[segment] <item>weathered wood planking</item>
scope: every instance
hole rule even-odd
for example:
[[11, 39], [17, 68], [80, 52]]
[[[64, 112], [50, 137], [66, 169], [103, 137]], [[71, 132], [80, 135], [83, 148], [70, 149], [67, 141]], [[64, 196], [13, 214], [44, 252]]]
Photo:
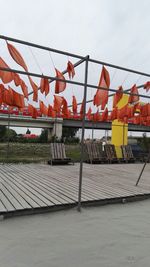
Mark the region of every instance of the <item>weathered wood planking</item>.
[[[22, 212], [25, 211], [52, 207], [75, 203], [77, 203], [78, 195], [79, 171], [79, 164], [67, 166], [53, 166], [42, 164], [8, 164], [2, 165], [1, 163], [0, 168], [0, 214], [18, 211]], [[147, 165], [142, 178], [138, 187], [135, 186], [136, 181], [142, 168], [142, 164], [122, 164], [92, 165], [84, 164], [83, 173], [82, 196], [82, 201], [85, 202], [101, 200], [107, 200], [117, 198], [121, 198], [144, 195], [145, 194], [150, 194], [150, 179], [149, 175], [150, 171], [150, 164]]]

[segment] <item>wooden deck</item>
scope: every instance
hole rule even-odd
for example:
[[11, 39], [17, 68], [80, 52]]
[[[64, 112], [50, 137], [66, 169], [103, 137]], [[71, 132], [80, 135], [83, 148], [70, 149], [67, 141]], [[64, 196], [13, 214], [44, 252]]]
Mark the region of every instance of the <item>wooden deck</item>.
[[[6, 216], [45, 212], [47, 211], [60, 209], [77, 205], [78, 194], [79, 164], [64, 166], [53, 166], [41, 164], [8, 164], [2, 165], [1, 163], [0, 168], [0, 215]], [[134, 186], [143, 164], [118, 164], [92, 165], [84, 164], [82, 195], [82, 201], [83, 205], [90, 204], [104, 204], [108, 203], [119, 202], [124, 199], [129, 200], [133, 200], [150, 197], [150, 164], [147, 164], [141, 180], [138, 187]]]

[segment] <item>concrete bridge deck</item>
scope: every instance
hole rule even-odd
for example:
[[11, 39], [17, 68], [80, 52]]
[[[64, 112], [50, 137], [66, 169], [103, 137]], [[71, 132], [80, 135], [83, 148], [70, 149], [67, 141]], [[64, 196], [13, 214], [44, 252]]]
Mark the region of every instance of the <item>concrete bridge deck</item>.
[[[57, 118], [55, 119], [47, 117], [39, 117], [36, 119], [31, 118], [33, 117], [17, 115], [10, 115], [9, 119], [7, 114], [6, 115], [0, 114], [0, 125], [8, 125], [8, 119], [10, 123], [10, 126], [15, 127], [23, 127], [42, 128], [47, 128], [52, 129], [54, 128], [56, 124], [60, 126], [68, 127], [72, 128], [73, 127], [82, 128], [82, 122], [81, 120], [67, 119]], [[111, 130], [111, 122], [94, 122], [86, 120], [85, 123], [85, 128], [88, 129]], [[150, 132], [150, 128], [149, 126], [130, 124], [128, 124], [128, 131], [143, 132]]]

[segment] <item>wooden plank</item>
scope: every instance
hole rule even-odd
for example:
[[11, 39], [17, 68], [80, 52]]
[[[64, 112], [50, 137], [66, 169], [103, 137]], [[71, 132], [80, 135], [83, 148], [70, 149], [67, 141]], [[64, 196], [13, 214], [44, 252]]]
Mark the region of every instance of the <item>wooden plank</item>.
[[[49, 190], [46, 185], [45, 187], [44, 184], [37, 182], [37, 179], [35, 182], [36, 177], [39, 173], [36, 174], [36, 176], [32, 173], [27, 170], [26, 171], [25, 173], [21, 172], [21, 176], [25, 181], [26, 184], [31, 185], [31, 187], [35, 188], [38, 192], [44, 196], [54, 204], [62, 204], [67, 203], [69, 202], [65, 200], [64, 197], [60, 196], [59, 197], [56, 191], [55, 192], [55, 193], [51, 191], [49, 193]], [[70, 199], [70, 203], [74, 202], [72, 201], [74, 200]], [[38, 177], [41, 178], [41, 177], [42, 176]]]
[[38, 194], [37, 193], [33, 188], [32, 190], [32, 187], [27, 185], [20, 179], [21, 177], [20, 172], [19, 174], [20, 178], [18, 180], [18, 174], [16, 173], [15, 177], [14, 175], [9, 173], [9, 175], [11, 178], [12, 179], [18, 183], [18, 186], [21, 186], [26, 194], [28, 194], [31, 198], [35, 200], [38, 205], [38, 207], [47, 206], [47, 204], [42, 200], [40, 195]]
[[13, 206], [15, 209], [15, 210], [19, 210], [24, 208], [23, 207], [20, 203], [19, 200], [14, 197], [7, 187], [7, 185], [3, 183], [3, 185], [2, 189], [3, 193], [9, 201]]
[[0, 212], [9, 211], [11, 211], [15, 209], [13, 205], [12, 204], [4, 194], [2, 190], [2, 186], [0, 192]]
[[[61, 170], [59, 173], [57, 170], [58, 175], [57, 178], [55, 176], [55, 180], [56, 178], [58, 182], [62, 183], [62, 182], [64, 183], [65, 181], [65, 186], [71, 185], [70, 186], [75, 188], [76, 190], [77, 193], [78, 191], [78, 179], [75, 184], [73, 183], [75, 182], [71, 181], [71, 177], [69, 172], [69, 176], [68, 178], [65, 172], [65, 178], [60, 176], [62, 175], [62, 174]], [[86, 199], [84, 196], [85, 195], [83, 191], [83, 194], [82, 194], [85, 199], [86, 200], [88, 200], [90, 196], [93, 200], [94, 198], [95, 200], [95, 195], [94, 193], [92, 198], [90, 195], [91, 193], [90, 191], [86, 190], [87, 191], [86, 194]], [[36, 172], [36, 175], [38, 175], [38, 172]], [[54, 173], [53, 175], [53, 179], [54, 179]], [[76, 196], [76, 201], [77, 199], [77, 194]], [[76, 185], [76, 189], [75, 187]], [[56, 168], [55, 169], [56, 171]], [[45, 169], [44, 170], [45, 172]]]
[[[1, 190], [0, 199], [0, 212], [31, 208], [32, 209], [36, 207], [48, 207], [60, 204], [67, 204], [76, 202], [78, 198], [78, 190], [79, 164], [72, 166], [50, 166], [42, 164], [16, 165], [9, 164], [7, 165], [0, 165], [0, 191], [3, 183], [4, 185], [2, 192]], [[138, 188], [134, 186], [138, 173], [143, 166], [135, 164], [91, 165], [85, 164], [83, 170], [82, 202], [89, 201], [124, 197], [140, 195], [150, 193], [150, 181], [149, 177], [150, 165], [146, 169], [142, 180]], [[100, 153], [96, 150], [98, 148], [95, 144], [93, 155]]]
[[[71, 190], [72, 192], [76, 190], [76, 201], [77, 201], [78, 185], [76, 182], [76, 188], [75, 186], [73, 190], [70, 189], [72, 189], [72, 185], [71, 181], [67, 180], [66, 181], [66, 176], [64, 179], [64, 176], [62, 181], [61, 175], [62, 177], [62, 172], [58, 174], [60, 175], [56, 177], [56, 175], [55, 177], [53, 173], [53, 177], [52, 179], [60, 183], [60, 189], [63, 185], [65, 181], [65, 187], [69, 189], [69, 191]], [[39, 176], [39, 173], [36, 169], [35, 172], [36, 176]], [[31, 173], [29, 173], [29, 170], [26, 170], [26, 171], [29, 175], [30, 177]], [[45, 175], [45, 169], [44, 171], [44, 177]], [[86, 201], [88, 198], [85, 198]], [[48, 171], [48, 175], [49, 177], [49, 173]], [[41, 179], [41, 175], [39, 178]]]
[[3, 181], [7, 182], [7, 186], [12, 188], [9, 190], [13, 190], [13, 191], [16, 196], [16, 198], [19, 198], [22, 203], [22, 206], [27, 209], [28, 208], [34, 208], [39, 206], [36, 202], [32, 200], [33, 199], [28, 196], [28, 195], [24, 193], [23, 189], [20, 189], [20, 187], [18, 187], [14, 181], [14, 178], [13, 181], [11, 180], [9, 174], [8, 176], [6, 172], [4, 173], [3, 174], [3, 178], [2, 176]]
[[3, 203], [2, 202], [0, 198], [0, 214], [4, 212], [7, 212], [7, 210]]

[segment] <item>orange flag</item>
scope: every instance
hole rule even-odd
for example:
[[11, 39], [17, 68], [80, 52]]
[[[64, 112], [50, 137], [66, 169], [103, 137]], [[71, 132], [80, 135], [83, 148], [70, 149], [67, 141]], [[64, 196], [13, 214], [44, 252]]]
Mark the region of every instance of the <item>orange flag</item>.
[[[23, 58], [18, 50], [11, 44], [10, 45], [7, 41], [7, 46], [10, 54], [12, 58], [13, 58], [16, 63], [23, 67], [23, 69], [27, 72], [28, 72], [28, 68]], [[29, 80], [30, 83], [33, 90], [33, 101], [37, 101], [36, 102], [38, 101], [38, 87], [34, 82], [30, 76], [28, 76]]]
[[125, 105], [125, 106], [119, 109], [118, 108], [117, 119], [121, 121], [125, 118], [123, 117], [126, 117], [128, 116], [127, 112], [128, 113], [127, 109], [128, 111], [128, 105]]
[[99, 112], [99, 110], [97, 110], [97, 111], [94, 115], [93, 117], [94, 121], [100, 121], [101, 120], [101, 116]]
[[13, 92], [13, 106], [15, 106], [19, 108], [24, 108], [25, 107], [24, 96], [14, 91], [13, 89], [9, 87]]
[[113, 108], [115, 108], [118, 103], [121, 99], [123, 95], [123, 90], [122, 86], [119, 86], [118, 90], [117, 91], [114, 96], [113, 101]]
[[40, 101], [40, 110], [43, 115], [47, 116], [48, 114], [48, 108], [44, 105], [43, 101]]
[[5, 88], [3, 84], [0, 84], [0, 106], [4, 101], [3, 100], [4, 96]]
[[[15, 73], [9, 72], [0, 71], [0, 77], [4, 83], [8, 83], [12, 81], [13, 79], [16, 86], [19, 86], [20, 85], [23, 91], [25, 97], [28, 99], [28, 92], [27, 87], [24, 82], [20, 77], [19, 74]], [[0, 67], [6, 68], [10, 68], [1, 57], [0, 59]]]
[[25, 106], [24, 100], [24, 96], [16, 92], [9, 86], [8, 89], [5, 89], [3, 95], [3, 102], [8, 105], [11, 106], [17, 107], [20, 108], [24, 108]]
[[21, 85], [22, 91], [23, 93], [26, 98], [27, 100], [28, 98], [28, 88], [24, 81], [22, 79], [21, 81]]
[[62, 111], [63, 117], [68, 118], [69, 118], [69, 113], [68, 104], [65, 98], [63, 98], [63, 100], [62, 105], [63, 103]]
[[26, 98], [27, 100], [28, 98], [28, 88], [24, 81], [20, 78], [19, 74], [15, 73], [13, 73], [14, 75], [14, 82], [16, 86], [21, 86], [23, 93]]
[[102, 114], [101, 121], [107, 121], [108, 117], [108, 109], [106, 107], [104, 111]]
[[30, 76], [28, 76], [29, 80], [33, 90], [33, 101], [37, 102], [38, 100], [38, 87], [34, 82]]
[[[0, 77], [3, 82], [4, 83], [8, 83], [12, 81], [14, 77], [12, 72], [9, 72], [0, 70]], [[0, 66], [1, 68], [5, 68], [10, 69], [10, 68], [2, 58], [0, 56]]]
[[75, 74], [74, 66], [69, 60], [67, 66], [67, 70], [69, 77], [70, 80], [72, 77], [72, 80]]
[[146, 88], [147, 93], [149, 91], [150, 87], [150, 81], [149, 81], [145, 83], [144, 88], [145, 90]]
[[6, 42], [7, 44], [8, 49], [10, 54], [17, 64], [18, 64], [23, 67], [23, 70], [24, 68], [27, 73], [28, 70], [27, 66], [23, 58], [19, 52], [13, 45], [8, 43], [9, 42]]
[[56, 111], [54, 111], [52, 106], [50, 104], [48, 107], [48, 116], [54, 118], [56, 117]]
[[41, 93], [44, 93], [45, 91], [45, 95], [48, 95], [49, 91], [50, 88], [48, 79], [46, 78], [41, 78], [40, 89]]
[[28, 104], [28, 110], [32, 117], [32, 118], [36, 119], [38, 114], [38, 113], [37, 109], [30, 104]]
[[111, 112], [110, 117], [109, 115], [109, 120], [112, 121], [116, 119], [117, 119], [118, 113], [118, 109], [116, 106]]
[[72, 109], [74, 114], [78, 113], [77, 112], [77, 104], [76, 97], [75, 96], [71, 97], [73, 98], [72, 101]]
[[83, 99], [80, 110], [80, 115], [82, 116], [83, 115], [83, 111], [84, 101]]
[[135, 110], [134, 106], [127, 106], [127, 116], [128, 118], [132, 118], [134, 115], [134, 110]]
[[141, 115], [146, 117], [150, 116], [150, 104], [148, 103], [142, 106], [141, 107]]
[[[108, 101], [108, 90], [98, 89], [97, 90], [97, 91], [94, 97], [93, 103], [97, 106], [97, 107], [101, 105], [101, 108], [103, 111]], [[98, 86], [101, 87], [108, 89], [110, 85], [110, 78], [109, 73], [103, 65], [102, 70]]]
[[11, 88], [9, 87], [7, 90], [6, 87], [3, 93], [3, 101], [6, 105], [13, 106], [14, 106], [13, 96], [13, 92]]
[[21, 79], [19, 75], [20, 74], [14, 73], [13, 72], [14, 78], [14, 82], [16, 86], [22, 85], [21, 84], [22, 80]]
[[[58, 81], [56, 79], [55, 88], [55, 93], [59, 94], [59, 93], [64, 91], [66, 87], [66, 82]], [[61, 79], [65, 81], [65, 79], [63, 75], [60, 71], [55, 68], [56, 74], [56, 78], [57, 78]]]
[[92, 115], [91, 117], [92, 113], [92, 110], [90, 106], [88, 110], [88, 111], [86, 115], [86, 118], [87, 116], [88, 120], [91, 120]]
[[61, 107], [63, 103], [63, 97], [58, 96], [54, 95], [54, 106], [53, 107], [54, 111], [58, 112], [59, 113], [61, 109]]
[[139, 101], [138, 90], [136, 86], [136, 85], [135, 83], [131, 89], [130, 93], [134, 94], [138, 94], [136, 95], [130, 95], [129, 98], [128, 103], [132, 103], [131, 104]]

